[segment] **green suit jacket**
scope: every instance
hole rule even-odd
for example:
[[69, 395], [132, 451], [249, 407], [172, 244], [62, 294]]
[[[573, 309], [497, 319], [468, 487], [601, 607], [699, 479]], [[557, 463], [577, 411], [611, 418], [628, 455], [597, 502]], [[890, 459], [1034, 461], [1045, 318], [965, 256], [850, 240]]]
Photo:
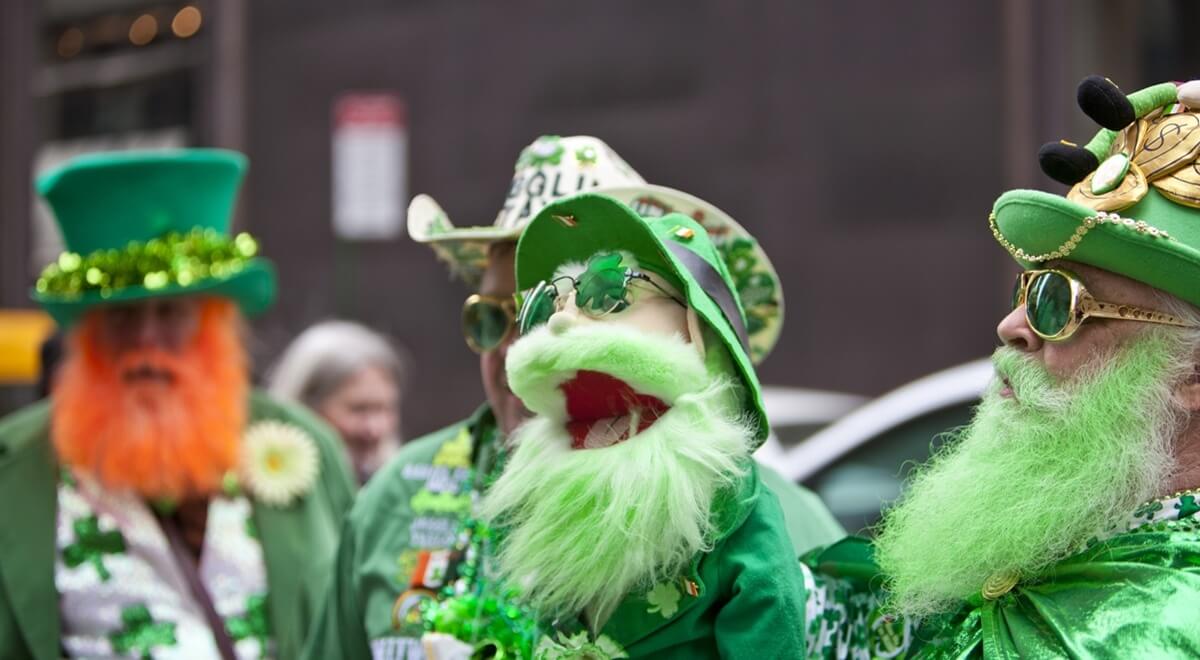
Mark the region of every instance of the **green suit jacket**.
[[[55, 575], [58, 466], [49, 437], [50, 403], [42, 402], [17, 411], [0, 422], [0, 658], [50, 660], [60, 657], [60, 622]], [[284, 509], [254, 503], [254, 520], [259, 530], [267, 572], [272, 631], [279, 658], [297, 657], [313, 610], [311, 584], [323, 584], [328, 563], [336, 548], [338, 529], [353, 500], [353, 480], [339, 441], [332, 430], [309, 413], [297, 407], [282, 405], [255, 391], [250, 397], [250, 421], [277, 420], [300, 426], [316, 441], [322, 462], [318, 481], [306, 495]]]
[[[462, 518], [470, 512], [471, 498], [461, 489], [473, 466], [486, 472], [496, 427], [490, 411], [484, 406], [469, 419], [409, 443], [364, 487], [343, 531], [334, 574], [306, 650], [305, 658], [390, 658], [421, 657], [419, 603], [434, 596], [413, 577], [421, 551], [449, 548]], [[816, 496], [773, 474], [748, 479], [740, 521], [710, 554], [696, 561], [687, 577], [693, 590], [684, 582], [660, 590], [648, 600], [643, 594], [627, 598], [602, 630], [634, 656], [703, 657], [754, 652], [763, 657], [787, 657], [771, 653], [799, 643], [803, 586], [791, 564], [799, 551], [831, 542], [845, 535]], [[737, 603], [714, 614], [713, 604], [719, 599]], [[775, 486], [779, 497], [763, 484]]]

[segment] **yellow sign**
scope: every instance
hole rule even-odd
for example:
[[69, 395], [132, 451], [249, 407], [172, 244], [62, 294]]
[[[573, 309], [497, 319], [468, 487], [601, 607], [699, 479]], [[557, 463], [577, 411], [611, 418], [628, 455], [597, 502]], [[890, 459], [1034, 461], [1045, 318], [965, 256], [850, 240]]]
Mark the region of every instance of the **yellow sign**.
[[42, 311], [32, 310], [0, 309], [0, 384], [23, 384], [35, 382], [40, 369], [40, 345], [53, 332], [54, 324], [50, 317]]

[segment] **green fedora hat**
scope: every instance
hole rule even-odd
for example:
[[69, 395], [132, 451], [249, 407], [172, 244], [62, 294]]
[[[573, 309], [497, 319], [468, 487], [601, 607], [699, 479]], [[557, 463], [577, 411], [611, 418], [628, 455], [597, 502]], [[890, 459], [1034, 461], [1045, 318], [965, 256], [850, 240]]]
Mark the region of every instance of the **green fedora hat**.
[[76, 158], [37, 179], [37, 190], [49, 205], [61, 230], [67, 251], [44, 269], [30, 295], [63, 327], [71, 326], [84, 312], [96, 306], [164, 297], [198, 294], [220, 296], [234, 300], [248, 317], [267, 310], [276, 295], [276, 274], [270, 262], [258, 257], [258, 242], [245, 232], [231, 237], [229, 231], [235, 199], [248, 162], [237, 152], [208, 149], [186, 149], [169, 151], [101, 153]]
[[1032, 190], [1015, 190], [1004, 193], [995, 203], [988, 222], [995, 238], [1024, 269], [1058, 259], [1080, 262], [1130, 277], [1200, 306], [1200, 140], [1200, 80], [1183, 84], [1163, 83], [1126, 95], [1107, 79], [1093, 75], [1082, 82], [1077, 93], [1081, 109], [1104, 128], [1083, 148], [1065, 141], [1044, 145], [1038, 155], [1043, 170], [1054, 179], [1072, 186], [1065, 197]]
[[605, 194], [584, 193], [549, 204], [536, 215], [521, 234], [516, 253], [517, 291], [527, 291], [543, 280], [550, 279], [561, 265], [570, 262], [583, 262], [599, 251], [624, 250], [637, 258], [639, 268], [662, 276], [682, 294], [700, 319], [714, 331], [729, 354], [743, 384], [745, 393], [744, 409], [756, 416], [758, 425], [757, 440], [764, 441], [769, 431], [759, 383], [751, 360], [745, 313], [734, 281], [721, 254], [702, 225], [687, 215], [675, 213], [650, 218], [641, 216], [626, 204]]

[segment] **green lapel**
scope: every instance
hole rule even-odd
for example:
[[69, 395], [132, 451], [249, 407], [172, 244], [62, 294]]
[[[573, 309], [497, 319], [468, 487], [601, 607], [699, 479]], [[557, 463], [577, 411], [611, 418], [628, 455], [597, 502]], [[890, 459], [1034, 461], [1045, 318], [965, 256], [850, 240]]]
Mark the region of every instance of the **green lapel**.
[[[657, 632], [664, 627], [685, 617], [693, 608], [702, 603], [705, 609], [713, 605], [720, 596], [719, 568], [724, 540], [744, 523], [758, 497], [759, 481], [756, 468], [752, 462], [747, 473], [735, 488], [725, 492], [714, 505], [720, 533], [712, 552], [695, 557], [685, 574], [673, 580], [656, 585], [648, 593], [627, 596], [603, 627], [601, 632], [616, 641], [625, 649]], [[702, 611], [692, 618], [703, 617]]]
[[254, 501], [254, 519], [262, 546], [267, 573], [269, 614], [278, 657], [299, 657], [307, 622], [311, 617], [315, 604], [310, 591], [313, 581], [320, 582], [318, 573], [324, 565], [319, 559], [332, 557], [336, 549], [330, 534], [313, 534], [314, 530], [337, 529], [333, 521], [317, 522], [324, 514], [314, 502], [314, 493], [309, 493], [304, 500], [286, 508], [277, 508]]
[[60, 623], [54, 576], [57, 499], [56, 495], [57, 467], [48, 437], [49, 423], [49, 406], [44, 402], [17, 413], [0, 424], [0, 515], [0, 578], [29, 651], [37, 660], [50, 660], [59, 657]]
[[294, 503], [281, 507], [264, 504], [251, 497], [254, 521], [263, 552], [267, 575], [269, 615], [277, 657], [288, 658], [299, 657], [308, 627], [317, 609], [317, 589], [323, 588], [335, 554], [343, 516], [353, 496], [351, 478], [339, 441], [313, 419], [291, 408], [285, 408], [256, 392], [251, 399], [251, 424], [268, 419], [280, 420], [300, 427], [315, 441], [320, 455], [320, 471], [311, 490]]

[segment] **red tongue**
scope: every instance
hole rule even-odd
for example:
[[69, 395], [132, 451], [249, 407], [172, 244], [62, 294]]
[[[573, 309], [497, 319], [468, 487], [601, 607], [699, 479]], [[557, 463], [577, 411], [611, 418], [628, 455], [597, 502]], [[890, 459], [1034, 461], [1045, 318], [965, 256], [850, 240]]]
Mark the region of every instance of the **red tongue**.
[[[567, 426], [573, 437], [573, 448], [580, 449], [593, 425], [597, 421], [628, 415], [635, 411], [639, 413], [638, 433], [648, 427], [669, 409], [668, 405], [656, 397], [640, 394], [623, 381], [605, 373], [581, 369], [573, 379], [564, 383], [560, 386], [565, 396], [568, 421]], [[621, 439], [627, 439], [628, 432]]]

